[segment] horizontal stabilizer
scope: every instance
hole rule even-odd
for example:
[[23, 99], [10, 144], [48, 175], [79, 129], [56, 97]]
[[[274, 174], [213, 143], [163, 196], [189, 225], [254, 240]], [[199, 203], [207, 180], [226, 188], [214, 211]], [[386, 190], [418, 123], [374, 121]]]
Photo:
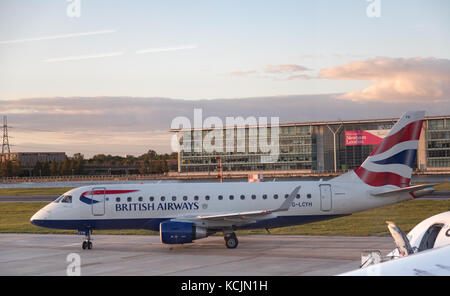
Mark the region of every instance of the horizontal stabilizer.
[[408, 192], [406, 193], [413, 193], [417, 191], [429, 188], [431, 189], [435, 186], [439, 184], [439, 183], [435, 184], [425, 184], [415, 185], [403, 188], [395, 189], [387, 191], [375, 191], [371, 192], [371, 195], [376, 196], [389, 196], [395, 194]]

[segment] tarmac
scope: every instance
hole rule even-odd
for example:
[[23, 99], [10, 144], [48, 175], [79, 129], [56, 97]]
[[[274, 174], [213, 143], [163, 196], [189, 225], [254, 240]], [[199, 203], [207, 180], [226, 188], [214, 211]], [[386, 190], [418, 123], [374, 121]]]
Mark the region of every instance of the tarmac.
[[165, 245], [160, 243], [158, 236], [131, 235], [97, 235], [92, 235], [93, 249], [83, 251], [81, 244], [84, 237], [75, 235], [35, 234], [0, 234], [0, 276], [28, 275], [35, 276], [66, 276], [73, 270], [74, 257], [78, 257], [80, 276], [102, 275], [121, 276], [129, 275], [198, 276], [317, 276], [335, 275], [359, 268], [362, 250], [380, 250], [383, 256], [396, 248], [391, 237], [367, 237], [258, 235], [238, 236], [240, 245], [235, 249], [226, 249], [222, 236], [214, 236], [199, 240], [191, 244], [179, 245]]

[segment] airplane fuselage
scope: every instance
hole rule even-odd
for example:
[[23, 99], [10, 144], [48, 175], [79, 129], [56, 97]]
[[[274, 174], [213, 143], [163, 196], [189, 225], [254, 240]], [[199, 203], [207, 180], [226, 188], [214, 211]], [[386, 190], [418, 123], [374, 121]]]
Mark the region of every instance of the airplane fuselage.
[[181, 183], [114, 185], [87, 186], [74, 189], [64, 194], [64, 196], [71, 196], [71, 202], [63, 202], [63, 199], [49, 204], [31, 218], [33, 224], [45, 227], [64, 229], [90, 230], [97, 229], [146, 229], [158, 231], [160, 223], [167, 220], [189, 221], [199, 216], [275, 209], [279, 207], [296, 186], [301, 186], [288, 211], [270, 215], [256, 222], [250, 218], [247, 222], [236, 225], [235, 221], [203, 221], [195, 223], [209, 229], [222, 229], [228, 227], [236, 229], [251, 228], [270, 228], [302, 224], [348, 215], [363, 210], [397, 202], [411, 198], [410, 194], [402, 194], [395, 198], [381, 198], [370, 195], [367, 190], [367, 185], [329, 181], [290, 181], [284, 182], [239, 183], [230, 182], [222, 183]]

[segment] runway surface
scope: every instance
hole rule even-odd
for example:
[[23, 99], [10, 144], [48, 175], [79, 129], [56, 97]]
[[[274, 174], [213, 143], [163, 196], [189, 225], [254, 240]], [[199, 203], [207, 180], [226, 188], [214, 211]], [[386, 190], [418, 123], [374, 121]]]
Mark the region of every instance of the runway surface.
[[210, 237], [185, 245], [162, 245], [158, 236], [114, 235], [97, 235], [93, 234], [93, 250], [81, 250], [83, 236], [73, 235], [11, 234], [0, 234], [0, 275], [65, 275], [70, 262], [66, 258], [71, 253], [79, 254], [81, 261], [81, 275], [187, 275], [191, 276], [222, 275], [236, 276], [243, 275], [268, 276], [299, 275], [334, 275], [359, 268], [361, 252], [365, 250], [380, 250], [383, 256], [396, 247], [391, 237], [348, 237], [326, 236], [287, 236], [265, 235], [239, 236], [239, 246], [235, 249], [225, 249], [223, 237], [217, 236]]

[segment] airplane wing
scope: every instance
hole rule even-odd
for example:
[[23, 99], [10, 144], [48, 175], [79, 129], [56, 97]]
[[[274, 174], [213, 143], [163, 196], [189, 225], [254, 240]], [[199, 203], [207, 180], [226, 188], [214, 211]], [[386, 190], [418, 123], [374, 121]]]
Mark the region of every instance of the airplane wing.
[[289, 209], [301, 186], [297, 186], [291, 193], [289, 196], [282, 204], [279, 208], [270, 210], [261, 210], [242, 212], [228, 213], [208, 215], [201, 215], [194, 217], [183, 217], [174, 220], [185, 220], [187, 219], [191, 221], [195, 220], [219, 222], [224, 221], [222, 222], [235, 223], [237, 224], [242, 223], [247, 223], [250, 221], [255, 221], [269, 218], [276, 217], [273, 213], [290, 210]]
[[341, 274], [343, 276], [450, 276], [450, 245], [443, 247], [431, 249], [389, 261], [371, 265], [367, 267]]
[[[263, 210], [243, 212], [235, 213], [221, 214], [213, 215], [197, 216], [198, 219], [205, 220], [246, 220], [250, 219], [253, 220], [259, 216], [261, 218], [264, 216], [269, 215], [276, 212], [285, 211], [289, 210], [290, 207], [299, 190], [301, 186], [297, 186], [279, 208], [271, 210]], [[255, 219], [258, 220], [260, 219]]]
[[[371, 195], [376, 196], [381, 196], [379, 197], [385, 196], [389, 196], [395, 194], [407, 192], [409, 193], [413, 193], [422, 191], [427, 189], [429, 190], [425, 192], [428, 194], [434, 192], [434, 188], [432, 188], [440, 183], [435, 183], [437, 184], [427, 184], [415, 185], [403, 188], [395, 189], [387, 191], [375, 191], [371, 192]], [[425, 194], [415, 194], [416, 196], [420, 196]]]

